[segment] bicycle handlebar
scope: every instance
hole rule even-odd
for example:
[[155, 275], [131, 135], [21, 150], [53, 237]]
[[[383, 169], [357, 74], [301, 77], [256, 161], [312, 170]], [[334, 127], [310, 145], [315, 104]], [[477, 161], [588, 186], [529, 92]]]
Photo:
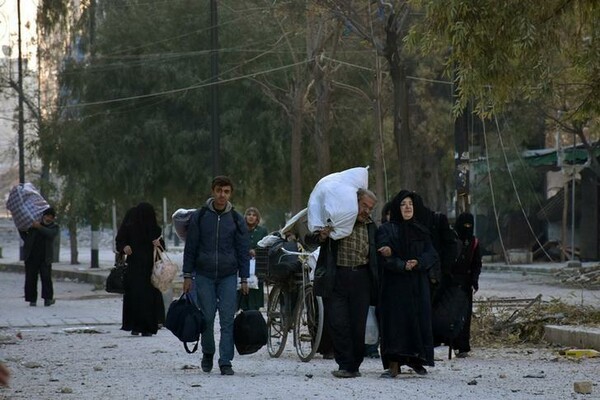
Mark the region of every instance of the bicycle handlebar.
[[313, 253], [307, 252], [296, 252], [287, 250], [283, 248], [281, 248], [281, 251], [286, 255], [290, 255], [305, 256], [309, 256]]

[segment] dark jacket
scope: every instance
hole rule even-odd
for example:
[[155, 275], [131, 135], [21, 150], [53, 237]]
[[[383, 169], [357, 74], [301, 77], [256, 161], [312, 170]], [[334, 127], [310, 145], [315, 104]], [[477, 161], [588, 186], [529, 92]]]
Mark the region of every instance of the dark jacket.
[[[334, 240], [329, 238], [324, 242], [320, 244], [320, 250], [314, 277], [314, 289], [316, 295], [326, 298], [333, 292], [337, 262], [337, 256], [339, 240]], [[377, 295], [379, 288], [379, 282], [377, 262], [377, 249], [375, 243], [376, 226], [374, 222], [367, 224], [369, 243], [369, 269], [371, 277], [371, 305], [377, 305]], [[318, 233], [306, 237], [307, 243], [314, 243], [318, 242]]]
[[[18, 231], [24, 241], [24, 258], [25, 262], [31, 259], [35, 251], [44, 251], [44, 262], [47, 264], [51, 264], [53, 260], [53, 246], [54, 238], [59, 234], [59, 226], [53, 222], [48, 225], [43, 225], [38, 228], [31, 228], [26, 231]], [[44, 249], [36, 249], [34, 245], [39, 236], [44, 239]]]
[[474, 237], [472, 237], [463, 241], [462, 249], [456, 262], [452, 270], [452, 278], [454, 282], [466, 287], [469, 292], [472, 288], [478, 291], [479, 287], [479, 278], [482, 267], [482, 259], [479, 247], [479, 241]]
[[[234, 216], [235, 211], [230, 203], [222, 213], [217, 213], [213, 206], [212, 198], [205, 203], [207, 208], [199, 221], [200, 209], [193, 212], [188, 229], [184, 251], [183, 266], [184, 275], [194, 272], [210, 278], [221, 278], [236, 274], [245, 279], [249, 276], [249, 240], [247, 228], [241, 215]], [[236, 218], [242, 223], [236, 222]]]

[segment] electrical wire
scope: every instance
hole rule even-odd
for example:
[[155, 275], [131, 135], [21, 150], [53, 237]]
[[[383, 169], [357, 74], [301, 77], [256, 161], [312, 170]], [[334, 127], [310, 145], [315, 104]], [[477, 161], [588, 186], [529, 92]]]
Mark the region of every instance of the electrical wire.
[[485, 148], [487, 168], [488, 170], [488, 177], [490, 185], [490, 189], [492, 200], [492, 204], [500, 243], [503, 253], [506, 264], [510, 265], [510, 261], [503, 241], [501, 232], [498, 213], [496, 203], [490, 164], [489, 149], [487, 138], [485, 121], [482, 119], [483, 132]]
[[[513, 136], [509, 130], [509, 137], [514, 151], [522, 167], [526, 167], [526, 165], [522, 154], [517, 147], [516, 143]], [[528, 183], [532, 193], [540, 209], [543, 209], [543, 205], [539, 194], [536, 190], [529, 176], [530, 175], [526, 175], [526, 179]], [[543, 214], [544, 220], [547, 224], [551, 224], [545, 211]]]
[[[324, 55], [320, 56], [324, 59], [335, 62], [339, 64], [372, 72], [375, 72], [375, 69], [368, 67], [348, 62], [336, 59]], [[438, 83], [443, 84], [452, 85], [452, 81], [445, 81], [427, 78], [424, 78], [407, 75], [406, 78], [410, 80], [427, 82], [430, 83]]]
[[300, 65], [308, 63], [311, 60], [304, 60], [299, 62], [274, 68], [267, 70], [256, 72], [215, 82], [203, 83], [182, 88], [163, 91], [159, 92], [121, 98], [76, 104], [63, 106], [66, 108], [75, 108], [96, 105], [113, 103], [159, 96], [188, 91], [236, 81], [248, 78], [255, 77], [259, 75], [264, 75], [269, 73], [287, 69]]
[[544, 247], [538, 238], [534, 231], [526, 212], [525, 212], [518, 189], [517, 189], [512, 171], [510, 167], [504, 146], [504, 144], [498, 121], [496, 114], [494, 114], [494, 119], [496, 127], [501, 149], [502, 149], [503, 156], [511, 181], [513, 189], [517, 199], [519, 205], [528, 227], [534, 238], [536, 242], [540, 247], [543, 251], [546, 256], [552, 262], [554, 261], [550, 255], [546, 251]]

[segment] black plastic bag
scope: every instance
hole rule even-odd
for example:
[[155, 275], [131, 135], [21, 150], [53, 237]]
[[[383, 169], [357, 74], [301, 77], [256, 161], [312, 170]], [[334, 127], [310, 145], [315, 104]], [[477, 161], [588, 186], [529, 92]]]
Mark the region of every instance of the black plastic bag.
[[267, 344], [268, 335], [266, 322], [261, 312], [256, 310], [247, 310], [239, 313], [234, 320], [234, 341], [236, 349], [240, 355], [245, 355], [255, 353], [265, 345]]

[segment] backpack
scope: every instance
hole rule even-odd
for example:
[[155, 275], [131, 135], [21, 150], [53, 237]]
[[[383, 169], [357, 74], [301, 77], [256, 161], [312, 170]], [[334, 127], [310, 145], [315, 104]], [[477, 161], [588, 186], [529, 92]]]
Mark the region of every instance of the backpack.
[[[191, 354], [197, 351], [200, 336], [206, 329], [206, 324], [203, 312], [195, 305], [189, 295], [185, 293], [177, 300], [174, 300], [169, 307], [166, 317], [164, 326], [174, 334], [178, 339], [184, 343], [184, 347], [187, 353]], [[196, 342], [192, 350], [188, 349], [188, 342]]]
[[239, 313], [234, 320], [234, 341], [236, 349], [240, 355], [245, 355], [255, 353], [267, 344], [268, 334], [266, 322], [261, 312], [257, 310], [247, 310]]
[[[209, 208], [205, 206], [203, 206], [198, 209], [178, 209], [172, 216], [173, 225], [176, 233], [178, 237], [182, 240], [186, 241], [188, 227], [191, 221], [193, 215], [195, 211], [198, 211], [198, 224], [200, 224], [201, 219]], [[239, 233], [242, 233], [241, 222], [242, 218], [232, 207], [232, 211], [234, 222]]]
[[[242, 233], [241, 223], [243, 222], [240, 214], [236, 212], [234, 208], [231, 209], [231, 210], [236, 228], [239, 233]], [[197, 211], [199, 211], [198, 216], [198, 225], [200, 225], [201, 218], [203, 217], [206, 212], [207, 212], [208, 208], [207, 206], [203, 206]]]

